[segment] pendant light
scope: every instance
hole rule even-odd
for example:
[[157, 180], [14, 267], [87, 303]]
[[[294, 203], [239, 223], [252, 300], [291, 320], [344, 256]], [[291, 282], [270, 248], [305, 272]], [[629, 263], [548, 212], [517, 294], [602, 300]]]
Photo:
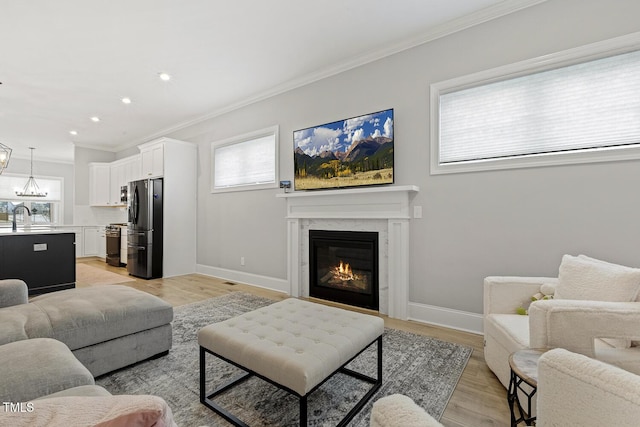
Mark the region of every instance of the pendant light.
[[31, 151], [31, 172], [27, 182], [22, 192], [16, 191], [16, 195], [22, 197], [46, 197], [48, 193], [46, 192], [41, 192], [33, 176], [33, 153], [34, 147], [28, 147]]
[[5, 145], [1, 143], [0, 144], [0, 175], [8, 165], [9, 161], [12, 151], [12, 149]]

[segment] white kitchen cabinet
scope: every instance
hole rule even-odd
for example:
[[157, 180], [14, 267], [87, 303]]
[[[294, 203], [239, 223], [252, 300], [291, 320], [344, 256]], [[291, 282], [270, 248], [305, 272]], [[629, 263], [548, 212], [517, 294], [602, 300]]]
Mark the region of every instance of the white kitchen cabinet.
[[137, 180], [141, 178], [141, 159], [140, 155], [135, 155], [109, 163], [89, 163], [90, 179], [90, 191], [89, 198], [91, 206], [108, 206], [119, 207], [126, 206], [126, 202], [121, 201], [121, 188], [127, 186], [129, 182]]
[[[82, 257], [84, 252], [84, 246], [83, 229], [80, 227], [73, 227], [69, 228], [65, 227], [63, 231], [74, 232], [75, 236], [76, 253], [76, 257]], [[58, 227], [55, 228], [58, 229]]]
[[141, 169], [141, 155], [137, 155], [131, 156], [126, 158], [125, 167], [125, 181], [124, 185], [128, 185], [128, 183], [134, 181], [138, 180], [142, 178]]
[[109, 163], [89, 163], [89, 206], [111, 206], [110, 184], [111, 182], [110, 173], [111, 167]]
[[127, 226], [121, 226], [120, 231], [121, 229], [121, 236], [120, 257], [120, 262], [123, 264], [127, 264]]
[[82, 246], [82, 256], [95, 256], [105, 258], [106, 256], [106, 243], [105, 226], [92, 226], [90, 227], [83, 227], [81, 237], [83, 245]]
[[85, 227], [83, 232], [84, 236], [84, 256], [99, 256], [99, 239], [100, 227]]
[[121, 161], [117, 161], [110, 164], [110, 181], [109, 190], [110, 206], [124, 206], [125, 202], [121, 202], [121, 188], [125, 183], [125, 164]]
[[141, 159], [141, 174], [143, 179], [145, 178], [162, 177], [164, 174], [164, 167], [165, 155], [164, 150], [165, 138], [158, 141], [154, 141], [139, 146]]
[[104, 226], [100, 227], [97, 234], [97, 256], [102, 258], [106, 258], [106, 239], [105, 228]]

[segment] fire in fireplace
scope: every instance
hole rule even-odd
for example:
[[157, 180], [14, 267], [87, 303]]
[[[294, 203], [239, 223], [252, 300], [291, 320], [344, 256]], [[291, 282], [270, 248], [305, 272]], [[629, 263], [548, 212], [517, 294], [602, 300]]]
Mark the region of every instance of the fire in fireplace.
[[378, 294], [378, 232], [369, 232], [309, 230], [310, 252], [310, 296], [371, 309], [379, 309]]

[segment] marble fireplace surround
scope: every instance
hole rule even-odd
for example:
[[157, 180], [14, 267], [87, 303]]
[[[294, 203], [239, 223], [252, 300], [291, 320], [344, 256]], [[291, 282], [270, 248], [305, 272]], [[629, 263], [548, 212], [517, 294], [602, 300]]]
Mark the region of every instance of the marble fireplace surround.
[[415, 185], [393, 186], [283, 193], [276, 196], [286, 199], [288, 270], [288, 283], [291, 296], [309, 297], [309, 230], [378, 231], [379, 256], [379, 312], [393, 318], [406, 320], [408, 316], [409, 243], [410, 199], [420, 189]]

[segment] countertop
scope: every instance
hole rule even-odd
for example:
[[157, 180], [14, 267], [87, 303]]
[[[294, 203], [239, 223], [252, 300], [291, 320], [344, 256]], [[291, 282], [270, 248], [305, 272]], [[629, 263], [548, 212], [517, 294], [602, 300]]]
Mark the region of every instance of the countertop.
[[57, 229], [46, 227], [37, 227], [25, 228], [19, 227], [17, 231], [12, 231], [11, 227], [2, 227], [0, 230], [0, 236], [7, 235], [24, 235], [28, 234], [32, 235], [45, 234], [52, 234], [71, 233], [72, 231], [61, 229]]

